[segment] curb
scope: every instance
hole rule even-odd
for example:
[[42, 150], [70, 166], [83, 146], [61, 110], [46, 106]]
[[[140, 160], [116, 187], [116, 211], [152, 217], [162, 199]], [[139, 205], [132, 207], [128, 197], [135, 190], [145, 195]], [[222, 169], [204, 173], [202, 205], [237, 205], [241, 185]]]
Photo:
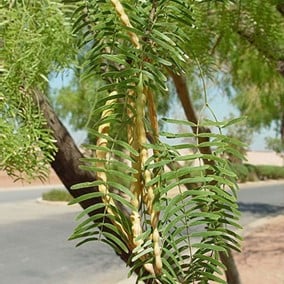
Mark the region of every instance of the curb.
[[260, 186], [261, 187], [269, 185], [284, 185], [284, 179], [279, 179], [277, 180], [271, 179], [267, 180], [251, 182], [239, 183], [238, 184], [240, 190], [252, 187]]
[[78, 204], [74, 204], [70, 205], [68, 203], [70, 202], [62, 201], [53, 201], [43, 200], [41, 196], [40, 198], [37, 198], [36, 201], [37, 203], [50, 205], [53, 206], [60, 206], [65, 205], [63, 206], [74, 207], [72, 208], [76, 207], [80, 208], [82, 207]]

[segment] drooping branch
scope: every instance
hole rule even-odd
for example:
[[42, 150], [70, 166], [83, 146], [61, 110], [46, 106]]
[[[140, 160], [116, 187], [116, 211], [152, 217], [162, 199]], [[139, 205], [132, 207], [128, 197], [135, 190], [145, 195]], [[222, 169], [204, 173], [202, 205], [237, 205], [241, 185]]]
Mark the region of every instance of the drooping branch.
[[[131, 190], [133, 194], [131, 201], [134, 208], [131, 215], [133, 242], [137, 247], [142, 245], [143, 241], [140, 237], [143, 231], [141, 224], [141, 218], [139, 214], [141, 200], [146, 205], [147, 211], [150, 216], [150, 224], [152, 228], [151, 241], [152, 239], [154, 254], [154, 263], [152, 264], [148, 263], [144, 264], [145, 269], [152, 274], [159, 275], [162, 273], [162, 264], [160, 244], [160, 235], [158, 230], [159, 212], [154, 208], [155, 194], [153, 186], [144, 186], [152, 179], [152, 174], [150, 170], [145, 168], [145, 164], [148, 158], [148, 150], [145, 146], [147, 139], [146, 129], [144, 123], [145, 115], [145, 111], [147, 104], [147, 98], [149, 103], [153, 108], [149, 107], [151, 118], [155, 138], [158, 134], [158, 125], [156, 119], [157, 119], [154, 108], [151, 104], [151, 93], [144, 85], [142, 72], [139, 76], [139, 82], [136, 87], [136, 91], [130, 90], [128, 91], [129, 99], [128, 97], [129, 103], [135, 107], [136, 113], [129, 113], [129, 116], [133, 118], [133, 125], [128, 128], [128, 142], [139, 154], [139, 156], [134, 158], [135, 162], [131, 165], [138, 171], [136, 181], [131, 184]], [[129, 28], [132, 28], [129, 18], [119, 0], [111, 0], [122, 24]], [[142, 47], [138, 35], [134, 32], [130, 31], [128, 32], [131, 42], [136, 49], [141, 49]], [[154, 10], [153, 8], [150, 17], [151, 17]]]
[[[80, 167], [84, 164], [82, 160], [84, 156], [76, 145], [73, 139], [52, 108], [44, 94], [39, 90], [34, 90], [32, 95], [35, 102], [39, 107], [46, 120], [48, 129], [50, 129], [55, 141], [55, 144], [58, 149], [54, 157], [54, 160], [51, 165], [57, 175], [71, 195], [75, 198], [89, 193], [98, 192], [98, 188], [94, 187], [82, 188], [74, 190], [71, 189], [72, 186], [79, 183], [92, 182], [97, 179], [94, 173], [84, 170]], [[102, 202], [101, 197], [89, 198], [87, 200], [80, 202], [81, 207], [85, 209], [91, 206]], [[127, 264], [130, 257], [130, 253], [123, 252], [118, 256]], [[91, 215], [99, 214], [103, 217], [105, 208], [100, 208], [89, 213]], [[112, 223], [106, 217], [104, 221], [105, 222]], [[123, 241], [121, 237], [117, 235], [117, 237]]]
[[274, 47], [270, 47], [272, 48], [270, 49], [265, 48], [263, 45], [258, 44], [256, 40], [256, 36], [254, 32], [250, 32], [246, 29], [245, 28], [241, 29], [238, 29], [237, 32], [239, 36], [252, 46], [261, 54], [266, 58], [273, 64], [275, 65], [275, 68], [278, 73], [282, 76], [284, 76], [284, 50], [275, 49]]

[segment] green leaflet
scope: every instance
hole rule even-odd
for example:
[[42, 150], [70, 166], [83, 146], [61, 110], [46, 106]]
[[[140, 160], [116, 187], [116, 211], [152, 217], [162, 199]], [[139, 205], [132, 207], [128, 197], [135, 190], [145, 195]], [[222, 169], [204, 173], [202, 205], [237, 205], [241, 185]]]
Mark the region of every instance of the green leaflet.
[[172, 231], [171, 230], [176, 228], [176, 226], [181, 226], [178, 224], [182, 222], [181, 221], [186, 217], [182, 215], [180, 215], [175, 218], [171, 219], [171, 223], [170, 223], [164, 227], [163, 232], [163, 233], [165, 236], [172, 233]]
[[[164, 248], [164, 255], [165, 253], [164, 257], [166, 260], [168, 262], [166, 263], [171, 265], [171, 267], [175, 267], [177, 271], [181, 273], [182, 275], [183, 273], [181, 272], [183, 272], [181, 264], [183, 264], [177, 259], [176, 255], [171, 252], [171, 250], [169, 250], [166, 248]], [[174, 275], [176, 274], [172, 272], [172, 275]]]
[[[115, 170], [107, 169], [107, 173], [112, 177], [116, 177], [118, 178], [125, 179], [131, 182], [131, 181], [135, 181], [136, 179], [127, 173], [126, 173], [119, 171]], [[135, 169], [132, 173], [134, 172], [135, 174]], [[121, 169], [124, 170], [124, 168]]]
[[217, 231], [201, 231], [203, 232], [199, 232], [191, 233], [191, 236], [192, 238], [197, 237], [206, 238], [211, 237], [220, 236], [224, 233], [223, 232]]
[[123, 193], [127, 196], [131, 198], [133, 198], [133, 194], [129, 189], [129, 188], [120, 183], [113, 181], [109, 181], [108, 184], [111, 185], [109, 186], [114, 188], [117, 189]]
[[195, 256], [195, 258], [201, 259], [201, 260], [209, 262], [213, 264], [217, 267], [219, 267], [225, 269], [225, 265], [221, 262], [219, 260], [209, 257], [205, 255], [195, 253], [197, 254], [193, 255]]
[[123, 197], [118, 194], [113, 193], [109, 193], [109, 196], [113, 198], [115, 200], [119, 202], [123, 205], [126, 207], [124, 208], [128, 208], [133, 210], [134, 208], [132, 204], [131, 206], [131, 203]]
[[177, 271], [173, 268], [172, 264], [169, 263], [167, 258], [164, 257], [162, 260], [164, 265], [165, 265], [166, 269], [163, 270], [165, 270], [166, 280], [170, 282], [166, 282], [168, 283], [172, 283], [171, 284], [177, 283], [177, 279], [178, 279], [177, 275]]
[[129, 251], [125, 244], [117, 237], [114, 234], [106, 232], [103, 232], [104, 236], [108, 238], [106, 239], [102, 239], [102, 242], [105, 242], [111, 246], [118, 252], [122, 251], [121, 250], [127, 253]]
[[102, 53], [101, 58], [109, 60], [115, 63], [122, 64], [126, 64], [128, 63], [124, 60], [127, 59], [122, 55], [113, 55], [107, 54], [103, 54]]
[[168, 123], [180, 125], [191, 126], [197, 126], [196, 124], [187, 120], [182, 120], [172, 119], [166, 118], [162, 118], [162, 120]]
[[221, 251], [225, 252], [227, 250], [221, 246], [215, 245], [216, 244], [200, 243], [195, 243], [193, 244], [192, 245], [193, 248], [204, 249], [208, 252], [209, 251]]
[[224, 123], [223, 128], [225, 128], [234, 124], [236, 124], [242, 122], [246, 120], [246, 117], [238, 117], [240, 118], [231, 119]]
[[[79, 197], [75, 198], [71, 201], [69, 202], [69, 206], [70, 205], [84, 201], [89, 199], [96, 198], [100, 198], [104, 195], [100, 192], [92, 192], [94, 193], [89, 193], [82, 195]], [[77, 187], [78, 188], [80, 188], [78, 184]], [[88, 187], [90, 187], [89, 185]]]
[[[160, 135], [165, 137], [168, 138], [191, 138], [193, 137], [194, 139], [195, 135], [196, 134], [190, 133], [175, 133], [165, 132], [161, 132]], [[195, 144], [192, 144], [192, 146], [194, 145], [195, 147]]]
[[76, 220], [78, 220], [88, 215], [89, 215], [89, 213], [97, 211], [97, 210], [105, 207], [106, 206], [102, 203], [98, 203], [98, 204], [93, 205], [83, 210], [76, 218]]
[[216, 283], [226, 284], [227, 282], [222, 279], [211, 273], [205, 272], [206, 271], [202, 272], [202, 271], [200, 272], [202, 276], [206, 276], [204, 277], [205, 281], [211, 280], [216, 281]]

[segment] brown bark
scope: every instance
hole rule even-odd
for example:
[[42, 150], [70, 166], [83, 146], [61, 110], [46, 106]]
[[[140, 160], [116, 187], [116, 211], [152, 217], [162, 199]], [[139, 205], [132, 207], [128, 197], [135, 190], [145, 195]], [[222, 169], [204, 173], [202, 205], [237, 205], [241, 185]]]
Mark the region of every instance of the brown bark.
[[283, 17], [284, 15], [284, 3], [279, 3], [281, 4], [277, 4], [276, 7], [279, 12], [279, 14], [280, 12]]
[[280, 134], [282, 146], [284, 146], [284, 112], [283, 112], [280, 118], [281, 123], [280, 130]]
[[231, 251], [229, 249], [227, 254], [223, 252], [220, 252], [220, 257], [222, 262], [226, 267], [227, 268], [225, 271], [226, 279], [228, 284], [241, 284], [241, 281], [237, 266], [236, 265], [234, 258]]
[[[55, 144], [58, 150], [55, 155], [54, 160], [51, 164], [52, 167], [66, 188], [70, 193], [75, 198], [85, 194], [98, 191], [97, 187], [84, 188], [86, 189], [71, 190], [71, 187], [76, 184], [84, 182], [91, 182], [96, 180], [96, 176], [92, 173], [81, 169], [80, 167], [83, 163], [80, 160], [84, 157], [74, 142], [74, 141], [65, 127], [62, 123], [58, 118], [45, 96], [38, 90], [34, 91], [36, 102], [39, 106], [47, 122], [47, 126], [51, 131], [53, 136], [56, 141]], [[95, 203], [101, 201], [100, 199], [95, 199], [91, 200], [88, 200], [81, 203], [82, 208], [86, 208]]]
[[[196, 124], [198, 123], [198, 119], [193, 107], [189, 94], [185, 79], [179, 75], [175, 74], [169, 70], [169, 73], [173, 79], [177, 92], [179, 98], [181, 102], [187, 118], [190, 121]], [[238, 270], [232, 254], [229, 249], [228, 254], [224, 253], [220, 253], [220, 257], [222, 262], [226, 267], [226, 271], [225, 271], [227, 282], [229, 284], [242, 284], [240, 279]], [[210, 131], [209, 129], [202, 127], [192, 127], [192, 131], [196, 134], [201, 133], [209, 133]], [[204, 154], [212, 154], [211, 147], [200, 147], [199, 151]], [[198, 143], [206, 142], [210, 140], [205, 137], [198, 137]], [[204, 159], [204, 164], [214, 165], [214, 161]]]

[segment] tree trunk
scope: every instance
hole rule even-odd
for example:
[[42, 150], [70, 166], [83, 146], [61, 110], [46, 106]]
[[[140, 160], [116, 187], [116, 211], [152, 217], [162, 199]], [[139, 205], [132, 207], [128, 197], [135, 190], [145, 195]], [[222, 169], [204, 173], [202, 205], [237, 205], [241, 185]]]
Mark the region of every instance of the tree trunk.
[[[198, 120], [191, 101], [185, 79], [182, 77], [173, 73], [169, 69], [169, 73], [173, 79], [177, 92], [179, 98], [181, 102], [187, 118], [190, 121], [197, 124]], [[220, 257], [222, 262], [226, 267], [226, 271], [225, 271], [227, 282], [229, 284], [241, 284], [241, 282], [238, 271], [237, 267], [232, 254], [229, 249], [228, 255], [224, 253], [220, 253]], [[211, 131], [203, 127], [192, 127], [192, 130], [195, 134], [200, 133], [207, 133]], [[200, 147], [199, 151], [203, 154], [212, 154], [211, 147]], [[214, 165], [214, 161], [204, 159], [203, 162], [208, 165]], [[198, 138], [198, 143], [206, 142], [209, 141], [207, 137], [203, 138]]]
[[[71, 187], [75, 184], [86, 182], [91, 182], [96, 180], [96, 176], [90, 172], [81, 169], [79, 165], [82, 165], [81, 159], [84, 157], [76, 145], [74, 141], [65, 127], [59, 119], [52, 108], [47, 99], [39, 90], [34, 91], [36, 102], [39, 106], [47, 122], [47, 126], [51, 131], [53, 136], [56, 141], [55, 144], [57, 148], [57, 151], [55, 155], [54, 160], [51, 164], [52, 167], [66, 188], [70, 193], [75, 198], [85, 194], [98, 191], [97, 187], [91, 187], [82, 189], [72, 190], [71, 191]], [[101, 199], [92, 199], [83, 202], [80, 204], [84, 209], [97, 202]]]
[[220, 252], [220, 257], [222, 262], [226, 267], [227, 268], [225, 272], [226, 278], [228, 284], [241, 284], [241, 281], [239, 273], [235, 262], [231, 251], [229, 249], [227, 254], [223, 252]]
[[281, 142], [281, 146], [284, 146], [284, 111], [281, 115], [280, 120], [280, 125], [281, 123], [280, 128], [280, 134]]

